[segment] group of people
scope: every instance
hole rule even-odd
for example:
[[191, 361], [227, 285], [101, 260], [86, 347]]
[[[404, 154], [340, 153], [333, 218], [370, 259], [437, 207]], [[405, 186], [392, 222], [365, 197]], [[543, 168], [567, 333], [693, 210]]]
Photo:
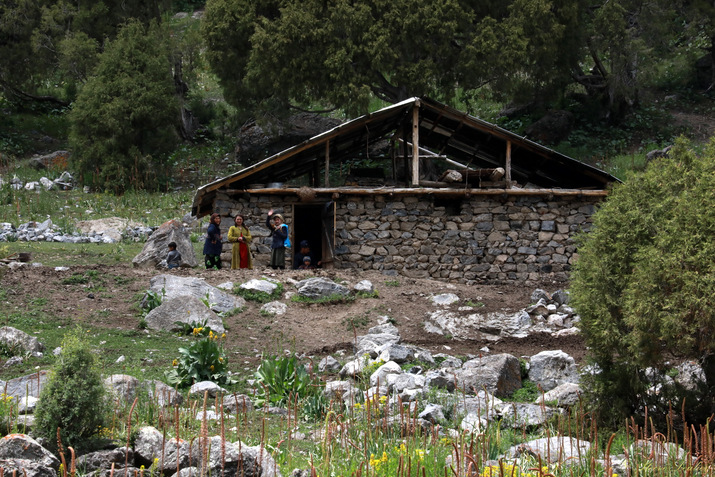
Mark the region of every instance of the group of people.
[[[234, 219], [234, 225], [229, 228], [227, 240], [233, 244], [232, 251], [231, 269], [253, 269], [253, 261], [250, 246], [253, 239], [249, 229], [244, 225], [245, 221], [243, 215], [237, 215]], [[271, 208], [266, 219], [266, 225], [271, 231], [271, 253], [270, 266], [274, 269], [285, 269], [285, 251], [290, 245], [288, 228], [281, 214], [276, 214]], [[221, 217], [218, 213], [213, 213], [210, 218], [203, 250], [206, 269], [221, 269], [222, 236], [220, 227]], [[315, 261], [311, 253], [309, 242], [303, 239], [300, 243], [300, 249], [295, 255], [293, 265], [294, 269], [312, 269], [321, 266], [321, 261]], [[176, 243], [172, 242], [168, 245], [169, 251], [166, 259], [168, 268], [177, 268], [181, 262], [181, 256], [176, 247]]]

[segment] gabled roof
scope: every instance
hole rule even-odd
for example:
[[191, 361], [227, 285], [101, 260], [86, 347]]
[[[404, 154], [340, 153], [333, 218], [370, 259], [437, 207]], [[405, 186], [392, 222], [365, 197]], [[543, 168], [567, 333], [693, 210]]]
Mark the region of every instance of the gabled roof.
[[192, 209], [193, 215], [202, 216], [210, 212], [215, 191], [222, 189], [247, 190], [251, 184], [281, 182], [318, 170], [325, 165], [326, 151], [329, 147], [329, 162], [331, 166], [347, 159], [365, 158], [369, 146], [387, 139], [404, 139], [409, 143], [412, 139], [412, 124], [414, 109], [418, 108], [418, 129], [419, 147], [440, 157], [455, 161], [473, 169], [504, 168], [508, 147], [510, 151], [511, 180], [521, 185], [543, 189], [568, 189], [603, 190], [618, 179], [603, 171], [559, 153], [497, 126], [427, 98], [412, 98], [342, 124], [242, 170], [201, 187], [197, 190]]

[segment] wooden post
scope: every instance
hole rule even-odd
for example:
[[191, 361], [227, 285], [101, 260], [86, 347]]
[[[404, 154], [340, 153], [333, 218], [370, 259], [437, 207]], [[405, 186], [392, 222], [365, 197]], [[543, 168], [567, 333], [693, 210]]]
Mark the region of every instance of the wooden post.
[[506, 152], [505, 177], [506, 184], [506, 188], [511, 188], [511, 141], [507, 139], [506, 147], [507, 145]]
[[413, 108], [412, 125], [412, 186], [415, 187], [419, 186], [419, 102], [416, 102]]
[[330, 156], [329, 152], [330, 148], [330, 142], [329, 138], [326, 142], [325, 153], [325, 166], [324, 187], [327, 187], [326, 188], [330, 186], [329, 174]]

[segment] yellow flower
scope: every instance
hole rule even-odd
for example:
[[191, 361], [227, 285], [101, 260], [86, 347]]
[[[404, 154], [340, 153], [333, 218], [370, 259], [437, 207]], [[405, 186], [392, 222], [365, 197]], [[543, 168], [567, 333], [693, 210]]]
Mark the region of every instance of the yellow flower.
[[222, 333], [221, 338], [224, 339], [226, 338], [226, 334], [224, 333]]
[[211, 371], [214, 371], [214, 367], [215, 369], [214, 365], [211, 365], [210, 368]]
[[218, 360], [221, 364], [222, 363], [224, 362], [224, 358], [223, 357], [219, 357]]
[[172, 363], [172, 366], [178, 366], [178, 360], [176, 359], [174, 359]]

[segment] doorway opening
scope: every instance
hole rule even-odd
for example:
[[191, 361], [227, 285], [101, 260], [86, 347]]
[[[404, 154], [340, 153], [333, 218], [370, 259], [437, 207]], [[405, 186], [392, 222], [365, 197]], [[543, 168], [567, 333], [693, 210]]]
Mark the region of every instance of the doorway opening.
[[324, 250], [323, 237], [325, 234], [322, 217], [324, 204], [310, 204], [308, 205], [294, 205], [293, 224], [293, 245], [292, 250], [293, 258], [292, 268], [297, 268], [301, 263], [295, 263], [295, 255], [300, 252], [300, 245], [302, 241], [307, 241], [310, 247], [312, 258], [315, 262], [312, 266], [317, 266], [318, 261], [324, 261]]

